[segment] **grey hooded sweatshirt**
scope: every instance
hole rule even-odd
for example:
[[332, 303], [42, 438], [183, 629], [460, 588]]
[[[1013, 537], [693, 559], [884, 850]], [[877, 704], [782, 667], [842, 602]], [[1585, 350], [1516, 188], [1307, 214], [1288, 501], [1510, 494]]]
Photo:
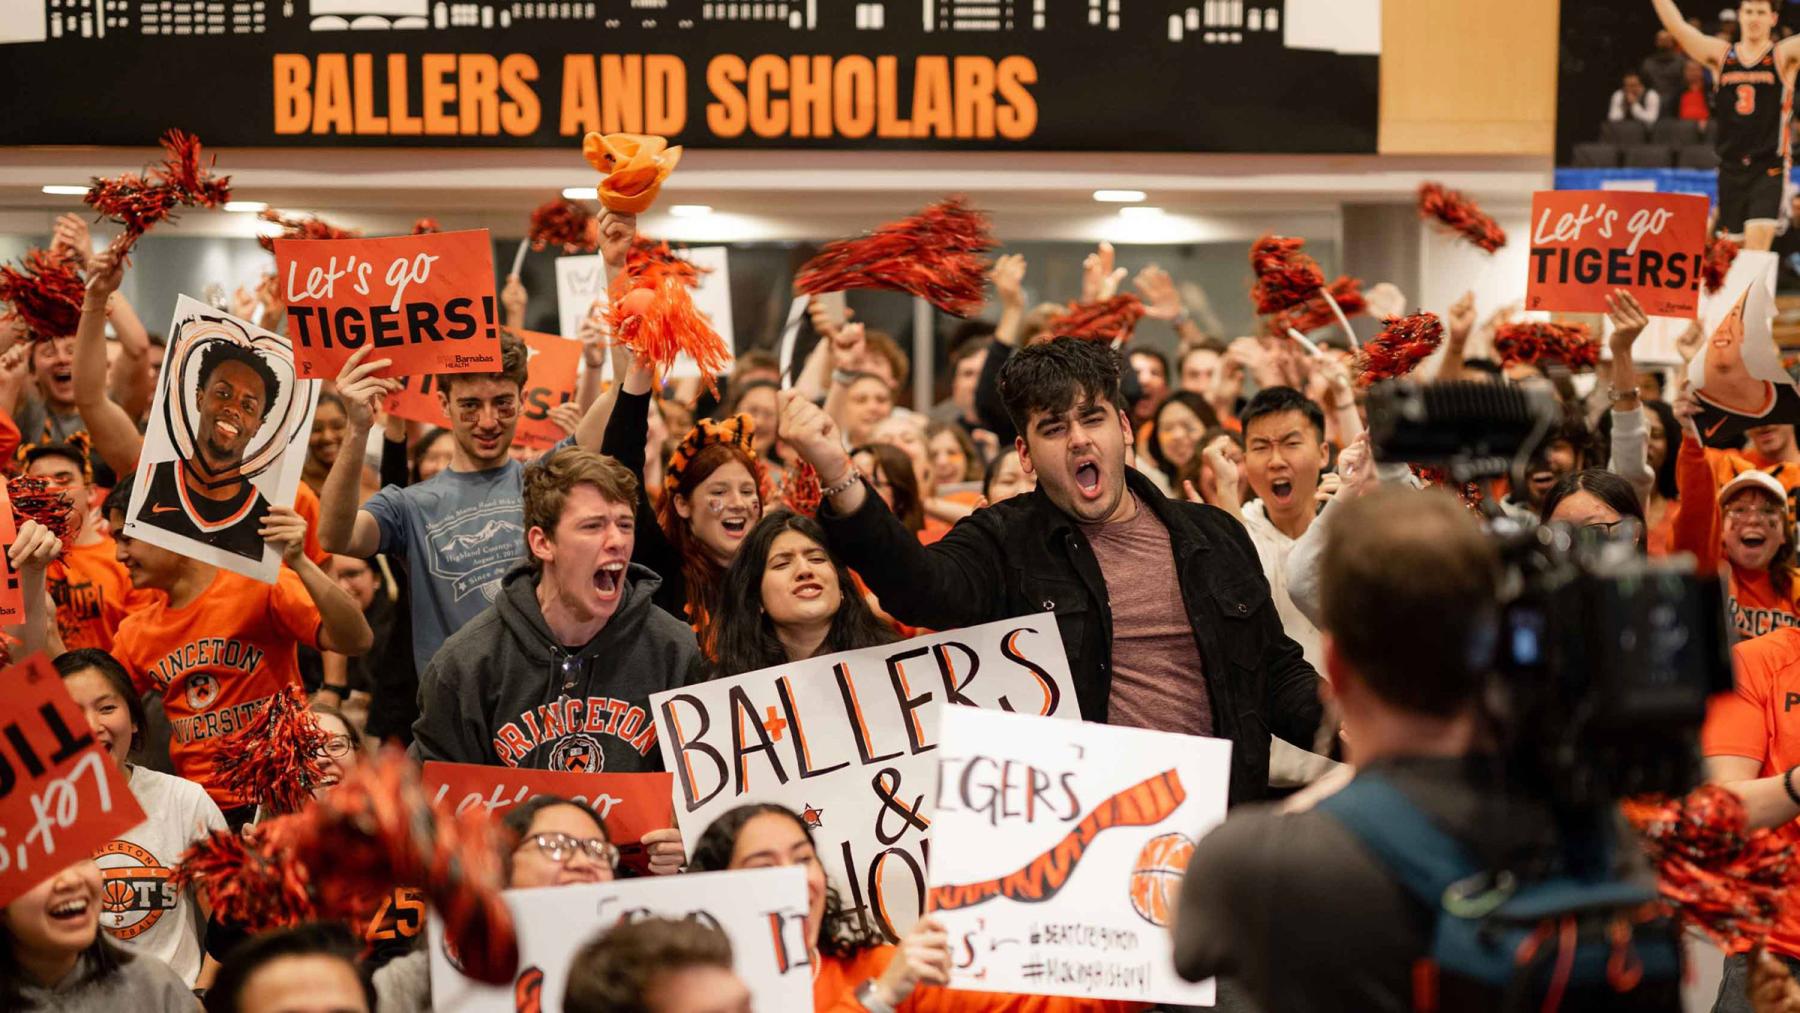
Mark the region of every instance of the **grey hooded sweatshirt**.
[[652, 603], [661, 579], [648, 568], [632, 563], [618, 610], [588, 645], [561, 646], [544, 619], [536, 595], [536, 571], [527, 565], [508, 573], [496, 602], [447, 639], [420, 677], [420, 718], [415, 722], [413, 753], [423, 761], [441, 761], [576, 772], [637, 772], [663, 769], [649, 702], [650, 694], [700, 680], [703, 671], [694, 631]]

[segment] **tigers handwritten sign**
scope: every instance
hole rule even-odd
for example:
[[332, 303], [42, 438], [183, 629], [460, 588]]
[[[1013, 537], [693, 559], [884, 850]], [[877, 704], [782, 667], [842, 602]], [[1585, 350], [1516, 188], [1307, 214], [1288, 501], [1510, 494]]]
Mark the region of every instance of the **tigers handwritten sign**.
[[279, 289], [288, 306], [288, 332], [301, 379], [334, 379], [349, 356], [362, 347], [374, 346], [370, 358], [393, 360], [382, 376], [401, 376], [428, 373], [497, 371], [500, 360], [491, 244], [487, 229], [368, 239], [320, 240], [274, 240]]
[[938, 717], [946, 702], [1060, 718], [1078, 718], [1078, 708], [1054, 615], [1040, 614], [843, 653], [700, 684], [650, 696], [666, 768], [675, 774], [676, 822], [690, 847], [716, 817], [752, 801], [781, 803], [800, 815], [811, 826], [821, 859], [847, 910], [893, 940], [911, 926], [922, 907], [936, 784]]
[[451, 805], [457, 814], [479, 805], [498, 820], [508, 809], [539, 795], [551, 795], [574, 799], [592, 807], [603, 819], [609, 837], [620, 850], [622, 863], [643, 870], [648, 859], [640, 840], [650, 831], [674, 826], [671, 804], [672, 776], [665, 772], [627, 773], [585, 773], [523, 769], [488, 765], [428, 762], [423, 765], [422, 780], [429, 798]]
[[1623, 191], [1544, 191], [1533, 194], [1527, 299], [1528, 309], [1585, 313], [1606, 313], [1606, 296], [1619, 288], [1631, 292], [1649, 315], [1693, 319], [1698, 309], [1709, 202], [1706, 197], [1688, 194]]
[[94, 850], [146, 818], [119, 768], [97, 742], [59, 676], [41, 654], [0, 672], [0, 905], [6, 905], [65, 867], [90, 856]]
[[941, 715], [937, 806], [931, 830], [930, 907], [955, 942], [951, 986], [962, 989], [1211, 1006], [1214, 984], [1186, 984], [1174, 970], [1170, 925], [1193, 844], [1225, 816], [1231, 747], [1230, 741], [1082, 722], [1056, 722], [1025, 715], [950, 706]]
[[806, 928], [808, 901], [804, 870], [790, 866], [507, 891], [504, 896], [518, 930], [519, 970], [511, 988], [484, 985], [461, 975], [446, 950], [442, 922], [433, 914], [430, 929], [431, 1008], [439, 1013], [557, 1013], [562, 1010], [569, 967], [577, 952], [591, 940], [622, 922], [651, 916], [691, 920], [721, 930], [731, 941], [734, 972], [750, 991], [753, 1009], [765, 1011], [810, 1010], [812, 972]]

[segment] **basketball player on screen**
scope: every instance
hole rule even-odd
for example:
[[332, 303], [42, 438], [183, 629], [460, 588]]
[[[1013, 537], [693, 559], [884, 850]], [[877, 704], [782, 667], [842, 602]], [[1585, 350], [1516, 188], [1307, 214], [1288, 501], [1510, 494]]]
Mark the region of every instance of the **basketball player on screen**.
[[1674, 0], [1651, 0], [1662, 22], [1688, 56], [1708, 67], [1715, 77], [1712, 111], [1720, 166], [1718, 172], [1718, 229], [1752, 250], [1769, 250], [1787, 208], [1784, 196], [1790, 153], [1788, 127], [1796, 70], [1800, 68], [1800, 35], [1775, 43], [1773, 34], [1782, 0], [1741, 0], [1738, 6], [1739, 41], [1733, 44], [1708, 35], [1684, 21]]

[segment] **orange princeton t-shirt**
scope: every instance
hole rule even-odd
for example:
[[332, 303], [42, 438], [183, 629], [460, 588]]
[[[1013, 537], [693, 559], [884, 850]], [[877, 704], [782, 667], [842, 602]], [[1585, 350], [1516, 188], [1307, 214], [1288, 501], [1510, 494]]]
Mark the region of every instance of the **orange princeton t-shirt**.
[[116, 543], [112, 537], [104, 536], [93, 545], [69, 547], [45, 569], [47, 586], [56, 607], [56, 618], [60, 636], [67, 649], [93, 648], [111, 651], [115, 632], [127, 615], [163, 597], [162, 592], [133, 588], [126, 569], [116, 559]]
[[170, 754], [178, 775], [201, 784], [223, 809], [245, 804], [213, 784], [214, 759], [223, 737], [247, 724], [274, 694], [290, 685], [301, 686], [296, 647], [301, 644], [317, 648], [320, 616], [298, 575], [283, 565], [276, 584], [267, 584], [222, 570], [192, 604], [176, 610], [163, 598], [126, 617], [114, 637], [113, 653], [130, 674], [139, 692], [160, 692], [172, 730]]
[[[1702, 754], [1708, 757], [1728, 756], [1746, 757], [1760, 763], [1758, 778], [1776, 775], [1800, 763], [1800, 628], [1788, 627], [1734, 646], [1735, 690], [1711, 699], [1702, 733]], [[1800, 959], [1800, 894], [1790, 892], [1783, 898], [1783, 906], [1767, 945], [1772, 952]], [[1790, 822], [1776, 831], [1788, 840], [1800, 843], [1800, 823]]]

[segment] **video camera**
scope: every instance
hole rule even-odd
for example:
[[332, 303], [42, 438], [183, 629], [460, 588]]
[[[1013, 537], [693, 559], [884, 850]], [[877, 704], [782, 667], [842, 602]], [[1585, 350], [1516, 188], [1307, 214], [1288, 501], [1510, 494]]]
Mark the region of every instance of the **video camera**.
[[[1638, 548], [1639, 531], [1608, 537], [1570, 528], [1508, 518], [1491, 508], [1487, 527], [1500, 546], [1504, 572], [1494, 636], [1488, 710], [1497, 723], [1510, 774], [1566, 816], [1595, 813], [1626, 795], [1648, 792], [1685, 793], [1699, 780], [1697, 740], [1709, 696], [1732, 688], [1724, 594], [1718, 576], [1697, 576], [1688, 559], [1650, 560]], [[1377, 386], [1368, 398], [1371, 439], [1376, 459], [1444, 468], [1458, 484], [1509, 475], [1519, 489], [1526, 463], [1560, 418], [1560, 407], [1551, 393], [1485, 383], [1420, 384], [1394, 380]]]

